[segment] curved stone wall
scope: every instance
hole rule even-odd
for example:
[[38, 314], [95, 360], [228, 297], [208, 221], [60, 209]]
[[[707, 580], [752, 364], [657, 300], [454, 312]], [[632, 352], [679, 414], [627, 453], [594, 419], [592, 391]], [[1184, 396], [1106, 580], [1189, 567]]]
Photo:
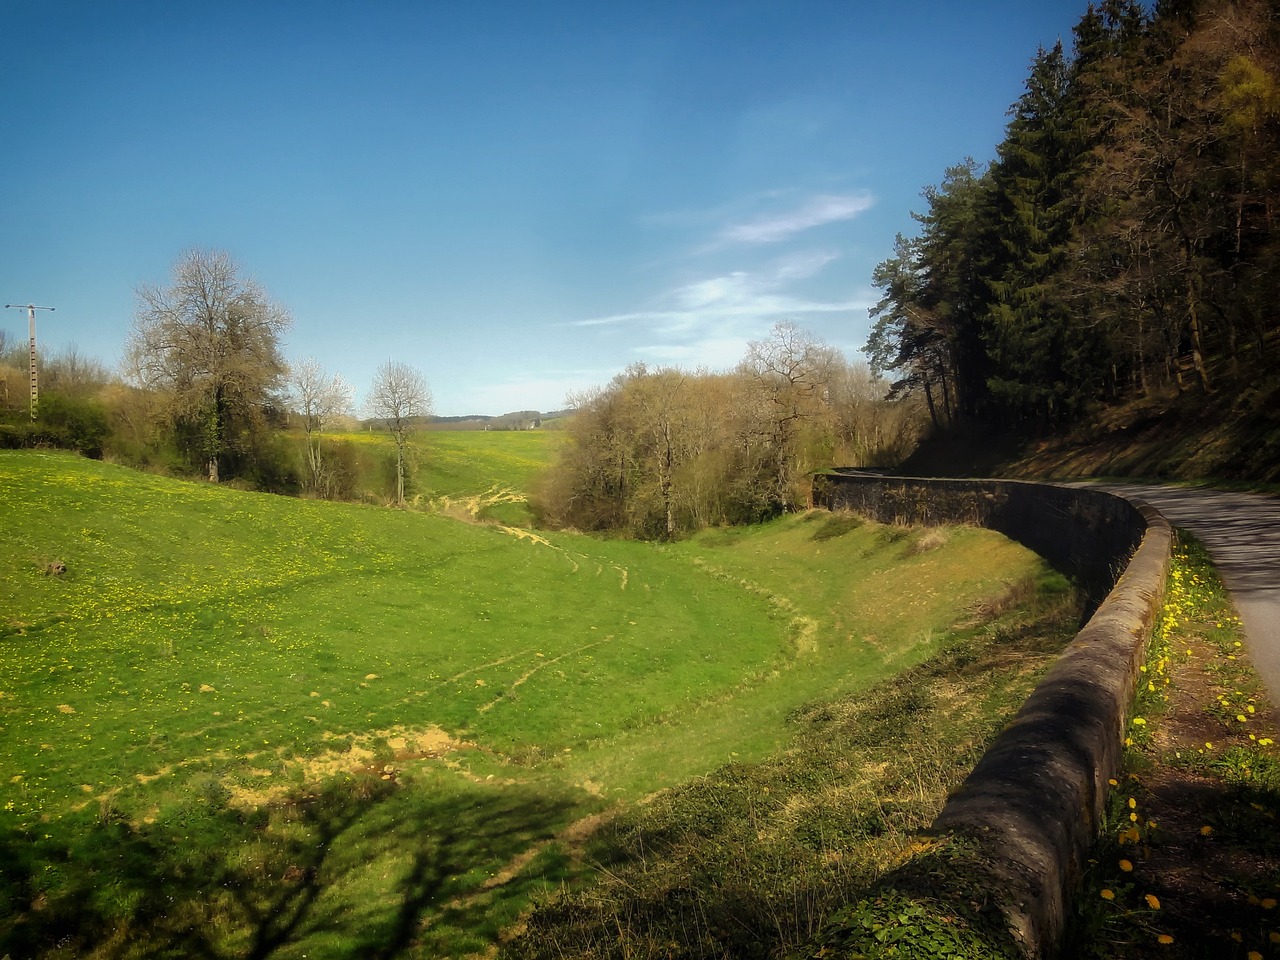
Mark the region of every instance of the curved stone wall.
[[1118, 773], [1127, 717], [1146, 646], [1160, 608], [1172, 544], [1172, 528], [1154, 508], [1100, 491], [1014, 481], [934, 480], [831, 473], [815, 480], [814, 504], [863, 513], [881, 522], [923, 524], [970, 523], [992, 528], [1020, 542], [1080, 579], [1097, 601], [1092, 616], [948, 802], [934, 824], [935, 831], [974, 838], [1000, 884], [1002, 908], [1029, 957], [1055, 956], [1064, 932], [1070, 897], [1077, 888], [1105, 808], [1109, 780]]

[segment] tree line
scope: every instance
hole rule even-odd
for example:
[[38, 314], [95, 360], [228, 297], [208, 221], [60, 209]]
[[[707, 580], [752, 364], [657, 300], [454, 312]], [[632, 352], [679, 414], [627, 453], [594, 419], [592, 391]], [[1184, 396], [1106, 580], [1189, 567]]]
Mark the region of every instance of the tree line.
[[944, 428], [969, 419], [1005, 427], [1052, 427], [1074, 421], [1101, 405], [1156, 391], [1217, 391], [1210, 358], [1233, 380], [1274, 362], [1280, 323], [1274, 293], [1280, 285], [1280, 233], [1276, 230], [1280, 181], [1280, 9], [1267, 0], [1159, 0], [1150, 12], [1134, 0], [1106, 0], [1091, 5], [1075, 27], [1071, 54], [1060, 44], [1038, 52], [993, 161], [985, 167], [969, 159], [946, 170], [940, 184], [925, 189], [917, 236], [897, 238], [894, 255], [877, 266], [873, 280], [881, 292], [866, 349], [874, 370], [894, 376], [893, 394], [922, 396], [934, 423]]
[[[108, 453], [126, 462], [200, 474], [213, 483], [234, 477], [262, 489], [290, 492], [294, 489], [338, 500], [351, 496], [350, 458], [338, 444], [323, 442], [326, 430], [354, 427], [355, 396], [351, 385], [310, 358], [290, 366], [283, 357], [282, 337], [291, 325], [291, 315], [223, 251], [191, 250], [178, 260], [166, 285], [141, 285], [120, 375], [72, 349], [40, 363], [41, 396], [36, 418], [27, 417], [26, 344], [10, 346], [0, 337], [0, 446], [50, 445], [72, 447], [95, 457]], [[389, 360], [377, 369], [365, 403], [365, 413], [391, 430], [396, 453], [390, 470], [394, 502], [404, 505], [410, 462], [410, 426], [432, 413], [432, 396], [424, 375], [404, 362]], [[302, 470], [295, 469], [295, 454], [284, 431], [297, 427], [303, 435]]]
[[[355, 448], [331, 434], [356, 428], [354, 390], [312, 358], [286, 364], [281, 345], [292, 318], [224, 252], [191, 250], [176, 263], [167, 285], [141, 285], [120, 375], [72, 351], [43, 360], [41, 413], [35, 422], [26, 419], [25, 392], [7, 392], [10, 384], [25, 386], [25, 345], [0, 346], [0, 446], [51, 444], [218, 482], [233, 479], [258, 489], [352, 500]], [[911, 450], [919, 430], [918, 404], [884, 401], [885, 385], [864, 366], [849, 364], [838, 351], [789, 321], [775, 325], [767, 338], [751, 343], [742, 362], [729, 373], [630, 366], [605, 386], [569, 399], [573, 408], [561, 454], [543, 479], [534, 505], [543, 522], [553, 525], [667, 539], [706, 525], [755, 521], [807, 502], [810, 471], [834, 464], [896, 463]], [[408, 364], [388, 360], [376, 372], [363, 408], [370, 422], [392, 433], [395, 453], [385, 472], [391, 500], [405, 504], [414, 457], [409, 438], [433, 409], [426, 378]]]
[[757, 521], [807, 503], [813, 470], [837, 465], [895, 464], [914, 448], [919, 425], [918, 404], [885, 401], [885, 385], [864, 366], [849, 363], [840, 352], [790, 321], [776, 324], [766, 338], [750, 343], [742, 361], [729, 372], [689, 371], [634, 363], [604, 386], [570, 398], [574, 408], [558, 458], [544, 477], [533, 507], [547, 525], [594, 531], [612, 531], [643, 538], [669, 539], [706, 526]]

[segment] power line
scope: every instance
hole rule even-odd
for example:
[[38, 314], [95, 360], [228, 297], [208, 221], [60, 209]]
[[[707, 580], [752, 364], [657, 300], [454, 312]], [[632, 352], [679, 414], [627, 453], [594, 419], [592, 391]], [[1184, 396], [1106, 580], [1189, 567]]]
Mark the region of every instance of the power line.
[[36, 339], [35, 310], [44, 310], [53, 311], [57, 308], [30, 304], [6, 304], [5, 308], [26, 309], [29, 315], [29, 363], [30, 385], [30, 416], [33, 421], [37, 418], [38, 404], [38, 389], [36, 355]]

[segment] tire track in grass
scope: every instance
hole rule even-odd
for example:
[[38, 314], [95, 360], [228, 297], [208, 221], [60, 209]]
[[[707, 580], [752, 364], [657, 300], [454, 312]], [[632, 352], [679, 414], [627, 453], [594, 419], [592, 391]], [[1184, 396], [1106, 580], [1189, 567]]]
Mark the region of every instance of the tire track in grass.
[[482, 512], [489, 507], [505, 503], [518, 504], [527, 502], [526, 496], [510, 488], [493, 485], [482, 493], [456, 498], [444, 495], [429, 501], [431, 508], [439, 513], [450, 514], [455, 506], [460, 507], [467, 515], [472, 522], [477, 522]]
[[[504, 691], [492, 700], [476, 709], [480, 713], [486, 713], [499, 703], [505, 699], [517, 688], [522, 685], [540, 671], [567, 658], [580, 655], [589, 650], [613, 640], [615, 635], [610, 634], [599, 640], [594, 641], [574, 650], [567, 651], [559, 656], [544, 660], [511, 683], [508, 690]], [[539, 652], [536, 656], [543, 657]]]
[[778, 615], [785, 618], [787, 623], [787, 637], [797, 654], [813, 653], [817, 650], [819, 623], [813, 617], [800, 613], [795, 603], [786, 597], [758, 584], [724, 570], [696, 556], [692, 561], [694, 567], [704, 571], [712, 577], [723, 582], [736, 585], [749, 594], [762, 598]]

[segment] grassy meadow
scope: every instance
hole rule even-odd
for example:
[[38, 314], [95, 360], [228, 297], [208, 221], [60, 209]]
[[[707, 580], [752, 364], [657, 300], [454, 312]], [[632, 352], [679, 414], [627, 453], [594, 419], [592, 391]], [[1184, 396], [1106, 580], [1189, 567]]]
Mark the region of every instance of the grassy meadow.
[[[534, 477], [549, 461], [564, 434], [559, 430], [525, 431], [461, 431], [431, 430], [414, 435], [409, 450], [411, 469], [408, 500], [417, 508], [428, 507], [464, 519], [487, 519], [514, 525], [528, 525], [532, 519], [524, 498]], [[322, 448], [331, 454], [335, 449], [353, 472], [355, 492], [368, 503], [389, 503], [394, 489], [394, 442], [389, 432], [369, 430], [361, 432], [326, 435], [321, 440]], [[293, 438], [301, 445], [300, 433]]]
[[[545, 433], [430, 433], [419, 512], [283, 498], [161, 478], [61, 453], [0, 452], [0, 957], [483, 956], [541, 895], [573, 885], [591, 872], [580, 851], [598, 823], [730, 765], [761, 763], [789, 748], [804, 710], [866, 689], [951, 647], [956, 636], [1054, 579], [1036, 557], [986, 530], [910, 531], [817, 512], [665, 546], [536, 532], [517, 526], [522, 491], [550, 449]], [[470, 523], [493, 504], [507, 504], [502, 523]]]

